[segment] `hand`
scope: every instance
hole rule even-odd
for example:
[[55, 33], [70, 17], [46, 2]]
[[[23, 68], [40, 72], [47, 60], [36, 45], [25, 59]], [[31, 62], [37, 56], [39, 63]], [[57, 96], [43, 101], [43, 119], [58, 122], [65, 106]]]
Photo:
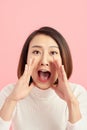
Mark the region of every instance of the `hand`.
[[68, 103], [70, 101], [76, 98], [75, 97], [73, 94], [68, 81], [65, 70], [63, 65], [59, 65], [58, 61], [54, 60], [54, 64], [56, 68], [58, 77], [58, 84], [57, 85], [53, 85], [52, 87], [55, 91], [57, 95]]
[[15, 86], [15, 87], [12, 92], [8, 98], [10, 98], [10, 99], [18, 101], [18, 100], [23, 99], [27, 96], [28, 96], [28, 95], [33, 87], [34, 87], [34, 83], [31, 83], [30, 87], [29, 85], [30, 77], [32, 74], [33, 69], [35, 65], [34, 64], [35, 61], [34, 60], [30, 60], [29, 65], [26, 64], [25, 67], [24, 73], [23, 74], [17, 82]]
[[66, 74], [65, 70], [63, 65], [59, 65], [59, 63], [58, 62], [54, 60], [54, 64], [56, 68], [58, 77], [58, 84], [57, 85], [52, 87], [55, 91], [57, 95], [65, 101], [66, 101], [68, 107], [69, 113], [69, 121], [72, 123], [74, 123], [80, 120], [82, 116], [81, 115], [80, 108], [79, 107], [79, 103], [77, 99], [74, 95], [70, 87]]

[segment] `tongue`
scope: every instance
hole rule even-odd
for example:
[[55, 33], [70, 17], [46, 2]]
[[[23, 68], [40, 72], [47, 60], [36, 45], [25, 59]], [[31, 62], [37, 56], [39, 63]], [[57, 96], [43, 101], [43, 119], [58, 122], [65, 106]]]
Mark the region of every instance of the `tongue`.
[[39, 75], [40, 79], [44, 81], [44, 80], [48, 80], [50, 75], [49, 72], [41, 72], [40, 70]]

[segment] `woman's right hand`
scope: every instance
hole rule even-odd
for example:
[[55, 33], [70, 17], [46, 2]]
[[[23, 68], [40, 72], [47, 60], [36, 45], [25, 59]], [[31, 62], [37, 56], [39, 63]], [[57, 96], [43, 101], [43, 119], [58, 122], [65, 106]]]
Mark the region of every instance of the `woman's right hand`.
[[29, 85], [30, 77], [32, 74], [32, 73], [34, 66], [34, 60], [31, 60], [31, 58], [28, 66], [26, 63], [24, 73], [23, 74], [20, 78], [15, 85], [15, 87], [12, 92], [9, 96], [8, 98], [12, 100], [16, 100], [17, 101], [23, 99], [27, 96], [28, 96], [28, 95], [33, 87], [34, 87], [34, 83], [31, 83], [30, 87]]

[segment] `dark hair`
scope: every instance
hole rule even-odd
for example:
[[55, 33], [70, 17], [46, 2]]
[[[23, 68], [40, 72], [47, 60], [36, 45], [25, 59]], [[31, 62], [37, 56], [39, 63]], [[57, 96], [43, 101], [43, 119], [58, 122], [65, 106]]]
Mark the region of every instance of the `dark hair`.
[[72, 71], [72, 67], [73, 69], [72, 64], [72, 59], [69, 47], [64, 37], [56, 30], [54, 28], [45, 26], [46, 27], [41, 27], [40, 29], [36, 30], [29, 35], [25, 42], [24, 46], [23, 46], [19, 61], [17, 73], [18, 78], [21, 78], [19, 77], [23, 74], [25, 66], [25, 65], [27, 62], [27, 57], [29, 46], [31, 41], [36, 35], [41, 34], [47, 35], [54, 39], [58, 45], [60, 50], [60, 54], [62, 59], [62, 63], [64, 66], [68, 80], [70, 78]]

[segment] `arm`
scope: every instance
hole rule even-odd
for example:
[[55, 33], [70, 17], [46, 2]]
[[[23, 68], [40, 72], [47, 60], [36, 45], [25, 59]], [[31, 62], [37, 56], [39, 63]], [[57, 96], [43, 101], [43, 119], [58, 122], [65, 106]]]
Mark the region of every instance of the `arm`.
[[67, 102], [69, 114], [69, 120], [71, 123], [75, 123], [76, 122], [82, 118], [79, 106], [79, 103], [77, 99], [75, 98], [73, 99], [72, 99]]
[[[14, 110], [12, 110], [12, 111], [10, 110], [10, 106], [12, 106], [12, 105], [10, 105], [10, 103], [8, 101], [7, 97], [8, 97], [9, 94], [11, 93], [12, 90], [13, 90], [14, 85], [11, 84], [11, 85], [8, 85], [8, 86], [4, 87], [4, 89], [0, 92], [0, 108], [1, 110], [0, 110], [0, 130], [9, 130], [11, 125], [11, 120], [12, 118], [9, 121], [7, 117], [8, 115], [7, 114], [9, 110], [13, 113], [13, 111], [14, 111], [15, 114], [15, 107]], [[12, 114], [12, 115], [14, 115]], [[10, 117], [9, 118], [10, 118]]]
[[33, 85], [29, 86], [29, 82], [30, 74], [29, 67], [26, 65], [24, 73], [17, 82], [12, 92], [11, 93], [6, 99], [0, 111], [0, 117], [5, 120], [7, 121], [11, 120], [14, 109], [17, 103], [17, 101], [18, 101], [25, 98], [29, 93], [32, 87], [32, 86]]
[[10, 121], [12, 118], [13, 113], [16, 105], [17, 103], [17, 101], [15, 100], [13, 100], [8, 97], [5, 101], [5, 102], [0, 111], [0, 116], [3, 120], [8, 121]]
[[[55, 65], [58, 75], [58, 84], [55, 86], [54, 84], [52, 88], [53, 88], [57, 95], [61, 98], [67, 103], [68, 111], [68, 118], [67, 125], [68, 123], [67, 128], [67, 130], [78, 130], [82, 130], [83, 126], [85, 129], [83, 130], [86, 130], [87, 126], [85, 122], [86, 122], [87, 118], [85, 118], [84, 118], [82, 111], [81, 113], [81, 108], [80, 103], [83, 103], [81, 102], [83, 101], [79, 102], [79, 101], [73, 93], [71, 89], [70, 85], [67, 79], [66, 73], [65, 72], [64, 67], [63, 65], [59, 66], [57, 62], [58, 61], [54, 61]], [[87, 102], [87, 92], [85, 96], [86, 98], [85, 100], [84, 98], [84, 102], [86, 100]], [[87, 110], [86, 111], [86, 115], [85, 117], [87, 116]], [[86, 110], [87, 108], [87, 104], [86, 106]], [[85, 95], [81, 96], [84, 97], [84, 96]], [[72, 125], [72, 129], [71, 128]], [[79, 122], [81, 123], [78, 123]]]
[[[72, 110], [69, 110], [69, 105], [68, 107], [68, 111], [70, 111], [72, 112], [69, 112], [69, 116], [72, 115], [69, 119], [69, 121], [68, 121], [66, 130], [87, 130], [87, 92], [82, 86], [78, 85], [74, 86], [76, 87], [75, 92], [75, 96], [77, 97], [78, 101], [78, 102], [79, 103], [75, 104], [75, 107], [72, 108], [71, 106], [70, 109]], [[81, 116], [81, 118], [76, 121], [72, 122], [71, 123], [70, 119], [72, 116], [74, 119], [75, 116], [73, 115], [76, 115], [76, 117], [79, 117], [79, 112]], [[74, 109], [76, 107], [75, 111]], [[72, 109], [74, 110], [73, 112]]]
[[[34, 86], [33, 83], [29, 86], [29, 80], [32, 73], [33, 67], [34, 67], [33, 64], [30, 70], [30, 64], [29, 66], [27, 65], [26, 64], [25, 69], [23, 74], [17, 82], [14, 88], [7, 98], [5, 98], [5, 100], [1, 108], [0, 112], [0, 116], [2, 120], [0, 120], [1, 121], [0, 124], [0, 129], [3, 128], [2, 130], [6, 129], [5, 128], [6, 122], [10, 122], [12, 118], [13, 113], [17, 103], [19, 101], [22, 99], [23, 99], [28, 96], [31, 90]], [[8, 126], [8, 129], [5, 130], [8, 130], [9, 128], [11, 126]]]

